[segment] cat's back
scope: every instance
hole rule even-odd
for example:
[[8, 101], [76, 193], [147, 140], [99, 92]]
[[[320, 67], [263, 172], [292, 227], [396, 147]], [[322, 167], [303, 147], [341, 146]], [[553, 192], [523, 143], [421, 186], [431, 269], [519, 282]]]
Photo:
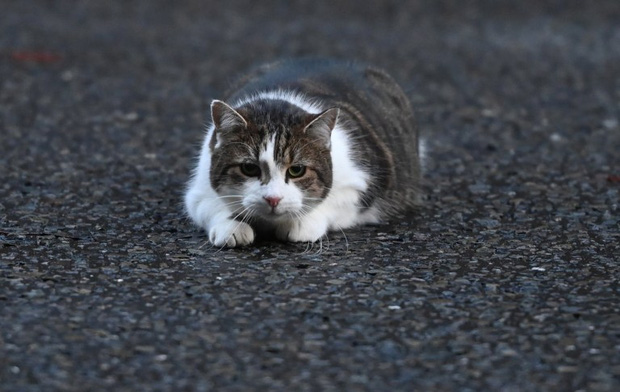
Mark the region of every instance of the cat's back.
[[231, 101], [243, 99], [250, 95], [268, 91], [278, 90], [296, 92], [310, 98], [317, 98], [329, 101], [345, 101], [360, 95], [372, 96], [378, 93], [391, 94], [390, 100], [403, 109], [408, 109], [408, 101], [394, 80], [386, 73], [378, 68], [354, 61], [345, 61], [326, 59], [297, 59], [295, 60], [284, 60], [263, 65], [252, 70], [238, 80], [229, 90], [229, 96]]

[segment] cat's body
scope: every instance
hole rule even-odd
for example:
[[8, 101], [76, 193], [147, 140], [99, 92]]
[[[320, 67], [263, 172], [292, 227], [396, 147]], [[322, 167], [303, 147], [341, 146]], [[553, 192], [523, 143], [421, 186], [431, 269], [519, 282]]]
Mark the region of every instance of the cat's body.
[[328, 232], [366, 223], [374, 223], [411, 207], [418, 197], [419, 170], [418, 133], [409, 101], [394, 81], [382, 71], [363, 65], [325, 60], [301, 60], [275, 63], [258, 68], [239, 81], [226, 102], [212, 101], [212, 124], [207, 131], [197, 168], [190, 182], [185, 201], [187, 212], [193, 221], [208, 232], [209, 239], [215, 246], [240, 246], [253, 242], [255, 231], [273, 231], [280, 240], [314, 242]]

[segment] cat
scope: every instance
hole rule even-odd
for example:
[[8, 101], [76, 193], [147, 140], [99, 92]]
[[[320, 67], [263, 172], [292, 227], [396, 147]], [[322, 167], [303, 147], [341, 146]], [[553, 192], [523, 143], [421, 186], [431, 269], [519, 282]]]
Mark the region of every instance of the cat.
[[206, 231], [210, 242], [217, 247], [236, 247], [253, 243], [256, 232], [271, 232], [279, 240], [295, 242], [315, 242], [332, 230], [340, 230], [358, 225], [375, 223], [403, 212], [415, 205], [419, 199], [420, 163], [418, 129], [409, 100], [393, 79], [384, 71], [361, 63], [332, 60], [286, 60], [259, 66], [238, 81], [225, 101], [213, 100], [211, 104], [211, 123], [206, 132], [197, 167], [190, 180], [185, 197], [186, 212], [195, 224]]

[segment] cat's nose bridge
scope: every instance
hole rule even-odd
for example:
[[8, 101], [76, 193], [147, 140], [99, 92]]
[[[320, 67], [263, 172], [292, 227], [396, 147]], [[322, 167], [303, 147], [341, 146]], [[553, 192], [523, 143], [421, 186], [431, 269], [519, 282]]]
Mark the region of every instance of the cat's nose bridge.
[[272, 160], [259, 160], [259, 166], [261, 170], [261, 175], [260, 180], [262, 184], [268, 186], [272, 186], [277, 183], [281, 185], [286, 182], [284, 172], [286, 171], [282, 167], [277, 164]]
[[264, 200], [273, 208], [277, 206], [280, 202], [286, 193], [284, 179], [276, 177], [272, 177], [270, 181], [262, 187], [261, 193]]
[[259, 161], [259, 166], [261, 170], [261, 174], [260, 178], [261, 182], [263, 185], [268, 184], [271, 180], [272, 179], [271, 172], [271, 168], [268, 162], [264, 161]]

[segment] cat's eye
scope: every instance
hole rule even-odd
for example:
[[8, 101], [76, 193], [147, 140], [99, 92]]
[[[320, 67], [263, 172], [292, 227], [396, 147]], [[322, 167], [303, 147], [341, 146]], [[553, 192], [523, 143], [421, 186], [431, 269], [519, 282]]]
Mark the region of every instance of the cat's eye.
[[249, 177], [256, 177], [260, 176], [261, 171], [259, 167], [257, 165], [249, 163], [243, 163], [240, 165], [240, 169], [243, 174]]
[[295, 165], [290, 167], [289, 168], [287, 172], [287, 173], [290, 178], [297, 178], [301, 177], [305, 174], [306, 170], [306, 167], [301, 165]]

